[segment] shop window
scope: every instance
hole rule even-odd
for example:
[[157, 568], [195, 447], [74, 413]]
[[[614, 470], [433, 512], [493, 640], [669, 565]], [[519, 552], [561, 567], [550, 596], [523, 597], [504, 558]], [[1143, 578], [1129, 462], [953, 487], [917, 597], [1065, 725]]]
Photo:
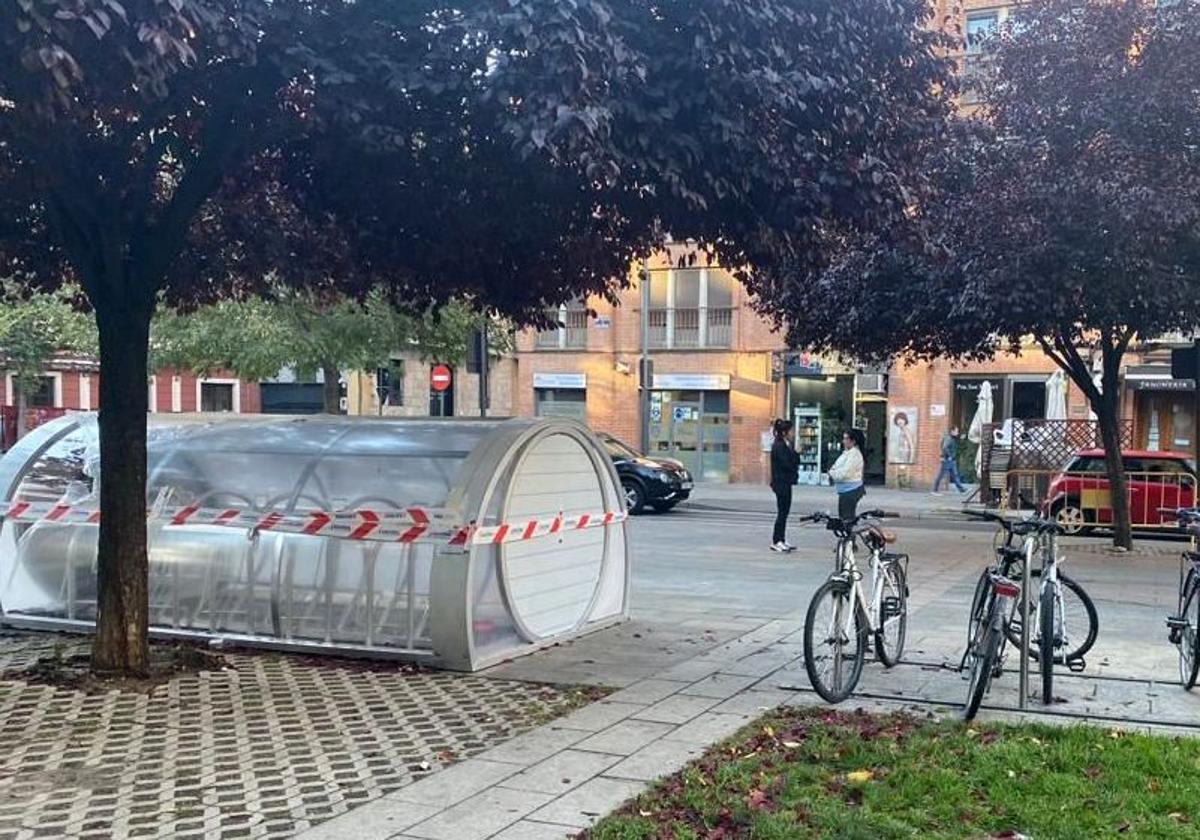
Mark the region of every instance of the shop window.
[[378, 369], [376, 375], [376, 392], [382, 406], [404, 406], [404, 364], [402, 360], [392, 360], [389, 365]]
[[1046, 384], [1044, 380], [1038, 381], [1016, 381], [1012, 383], [1012, 399], [1011, 416], [1016, 419], [1027, 420], [1041, 419], [1045, 418], [1046, 404]]
[[55, 407], [55, 383], [55, 378], [50, 376], [43, 376], [38, 378], [36, 388], [30, 390], [26, 400], [27, 407]]
[[581, 422], [586, 422], [586, 391], [582, 389], [560, 389], [540, 388], [535, 390], [536, 402], [536, 417], [565, 417], [577, 420]]
[[225, 383], [210, 383], [206, 382], [200, 384], [200, 412], [234, 412], [234, 385]]

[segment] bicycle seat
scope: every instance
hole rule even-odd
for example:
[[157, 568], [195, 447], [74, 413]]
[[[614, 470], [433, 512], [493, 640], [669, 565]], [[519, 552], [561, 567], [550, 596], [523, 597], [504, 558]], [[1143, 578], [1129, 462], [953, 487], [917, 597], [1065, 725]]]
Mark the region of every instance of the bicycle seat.
[[897, 536], [894, 532], [883, 529], [876, 526], [870, 526], [869, 530], [872, 535], [886, 545], [894, 544], [897, 540]]

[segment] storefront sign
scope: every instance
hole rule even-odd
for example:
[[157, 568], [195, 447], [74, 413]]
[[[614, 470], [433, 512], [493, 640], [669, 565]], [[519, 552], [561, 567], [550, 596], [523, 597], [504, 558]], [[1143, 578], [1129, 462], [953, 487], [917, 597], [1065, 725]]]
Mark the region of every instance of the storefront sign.
[[533, 373], [533, 388], [586, 389], [586, 374], [578, 373]]
[[1196, 387], [1195, 380], [1189, 379], [1177, 379], [1148, 378], [1144, 379], [1131, 379], [1127, 380], [1131, 389], [1135, 391], [1193, 391]]
[[611, 319], [607, 317], [597, 317], [593, 319], [593, 327], [597, 329], [609, 329], [611, 326]]
[[930, 417], [942, 417], [946, 415], [946, 404], [931, 404], [930, 409]]
[[824, 365], [821, 359], [808, 353], [787, 353], [784, 358], [784, 372], [786, 376], [822, 375], [824, 371]]
[[726, 374], [655, 374], [653, 378], [653, 388], [667, 390], [730, 390], [730, 376]]

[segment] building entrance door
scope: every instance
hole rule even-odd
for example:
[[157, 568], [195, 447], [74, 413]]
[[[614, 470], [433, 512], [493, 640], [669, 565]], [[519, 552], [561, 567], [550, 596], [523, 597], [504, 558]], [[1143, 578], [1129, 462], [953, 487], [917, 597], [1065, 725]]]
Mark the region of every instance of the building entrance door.
[[720, 392], [659, 391], [652, 394], [650, 422], [650, 455], [671, 458], [680, 461], [697, 480], [728, 481], [728, 394]]

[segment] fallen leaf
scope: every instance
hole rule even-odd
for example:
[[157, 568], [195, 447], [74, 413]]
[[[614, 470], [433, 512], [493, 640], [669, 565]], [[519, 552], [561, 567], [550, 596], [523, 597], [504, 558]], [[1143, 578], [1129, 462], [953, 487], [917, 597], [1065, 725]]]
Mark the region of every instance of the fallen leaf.
[[797, 748], [801, 746], [800, 742], [792, 741], [783, 741], [782, 744], [783, 747], [791, 749]]
[[764, 734], [768, 736], [773, 738], [775, 734], [774, 730], [770, 725], [764, 726], [763, 730]]
[[1128, 832], [1131, 828], [1131, 824], [1127, 821], [1123, 821], [1116, 829], [1117, 833], [1124, 833]]
[[870, 770], [861, 770], [857, 771], [854, 771], [847, 774], [847, 781], [854, 783], [864, 783], [870, 781], [874, 778], [874, 773]]
[[1168, 818], [1173, 820], [1178, 823], [1182, 824], [1187, 822], [1187, 817], [1183, 814], [1179, 812], [1173, 812], [1168, 815]]
[[757, 788], [750, 791], [746, 798], [746, 802], [749, 807], [757, 809], [763, 808], [767, 802], [767, 795], [760, 789]]
[[1012, 770], [1007, 770], [1007, 774], [1009, 778], [1016, 778], [1016, 772]]

